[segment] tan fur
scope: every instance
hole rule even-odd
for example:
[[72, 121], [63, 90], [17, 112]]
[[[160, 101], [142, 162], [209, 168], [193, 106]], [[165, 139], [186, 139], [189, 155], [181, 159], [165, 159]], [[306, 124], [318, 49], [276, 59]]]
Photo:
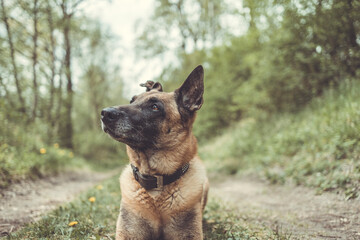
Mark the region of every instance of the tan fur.
[[175, 99], [174, 93], [167, 93], [155, 91], [151, 91], [137, 96], [137, 101], [145, 101], [149, 98], [155, 96], [164, 102], [167, 115], [161, 126], [162, 136], [157, 142], [156, 148], [144, 151], [138, 151], [127, 146], [127, 151], [131, 164], [135, 165], [139, 170], [141, 174], [151, 175], [158, 174], [171, 174], [186, 163], [189, 162], [190, 166], [188, 170], [180, 179], [164, 187], [163, 191], [151, 190], [147, 191], [135, 180], [130, 166], [126, 167], [120, 177], [120, 183], [122, 195], [121, 208], [117, 224], [116, 237], [117, 240], [133, 239], [141, 240], [146, 239], [166, 239], [170, 240], [183, 239], [203, 239], [202, 228], [202, 212], [206, 203], [207, 194], [209, 186], [204, 166], [197, 154], [197, 142], [192, 133], [192, 126], [195, 116], [184, 127]]

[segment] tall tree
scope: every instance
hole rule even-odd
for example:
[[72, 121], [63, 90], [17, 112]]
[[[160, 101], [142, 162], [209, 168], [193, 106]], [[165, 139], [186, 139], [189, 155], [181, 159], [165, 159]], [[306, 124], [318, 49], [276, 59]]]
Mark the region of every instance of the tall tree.
[[221, 36], [225, 35], [227, 30], [221, 23], [222, 17], [228, 13], [227, 7], [224, 1], [218, 0], [177, 0], [173, 1], [165, 0], [158, 0], [154, 13], [151, 19], [146, 25], [142, 26], [143, 30], [139, 35], [137, 43], [138, 50], [145, 56], [152, 56], [166, 52], [168, 49], [173, 50], [176, 43], [175, 50], [180, 49], [181, 53], [194, 51], [213, 46], [221, 40]]
[[14, 42], [8, 16], [7, 8], [6, 8], [4, 0], [1, 0], [2, 20], [5, 26], [7, 35], [7, 40], [9, 47], [11, 60], [12, 70], [15, 82], [15, 84], [17, 92], [17, 96], [19, 100], [20, 105], [19, 110], [23, 113], [25, 114], [25, 102], [23, 97], [22, 88], [20, 84], [20, 80], [16, 59]]
[[38, 28], [39, 8], [39, 1], [37, 0], [33, 0], [33, 7], [32, 11], [33, 23], [33, 37], [32, 35], [33, 43], [33, 48], [32, 57], [33, 65], [32, 63], [33, 77], [33, 90], [34, 98], [32, 114], [32, 119], [33, 121], [36, 117], [37, 113], [38, 101], [39, 97], [37, 69], [38, 61], [38, 32]]
[[[79, 86], [82, 92], [78, 94], [83, 100], [81, 105], [83, 109], [86, 109], [86, 113], [82, 114], [83, 118], [88, 120], [86, 126], [82, 126], [82, 128], [87, 128], [87, 130], [95, 130], [99, 128], [100, 124], [99, 113], [104, 106], [104, 104], [115, 104], [108, 102], [112, 99], [111, 94], [116, 94], [118, 103], [122, 101], [122, 88], [121, 79], [119, 76], [119, 66], [112, 60], [115, 56], [113, 50], [115, 49], [118, 42], [109, 29], [105, 27], [98, 21], [93, 21], [86, 19], [86, 22], [80, 22], [83, 31], [77, 35], [80, 38], [87, 38], [87, 40], [82, 42], [81, 48], [84, 49], [79, 57], [79, 63], [83, 72]], [[77, 113], [82, 110], [77, 109]]]
[[49, 38], [50, 40], [46, 48], [47, 51], [50, 57], [49, 61], [49, 65], [51, 70], [50, 79], [49, 77], [50, 89], [50, 97], [48, 106], [47, 111], [47, 120], [49, 121], [51, 128], [54, 128], [55, 124], [53, 115], [52, 115], [54, 103], [55, 95], [55, 86], [56, 64], [56, 58], [55, 53], [56, 47], [55, 45], [54, 28], [53, 16], [52, 7], [49, 0], [46, 7], [47, 22], [49, 34]]
[[64, 67], [67, 84], [66, 85], [66, 92], [67, 94], [63, 104], [64, 106], [64, 116], [62, 126], [60, 130], [60, 135], [63, 146], [69, 148], [73, 148], [73, 125], [72, 120], [73, 98], [73, 93], [72, 66], [72, 53], [71, 30], [71, 26], [72, 20], [75, 14], [80, 3], [81, 3], [85, 0], [78, 0], [74, 1], [68, 0], [62, 0], [59, 4], [62, 10], [63, 34], [65, 54], [64, 59]]
[[62, 94], [63, 90], [63, 74], [62, 70], [64, 65], [63, 57], [56, 54], [58, 52], [59, 54], [59, 49], [63, 49], [63, 45], [59, 44], [60, 41], [56, 38], [61, 36], [61, 30], [60, 17], [61, 14], [58, 14], [58, 10], [52, 1], [47, 1], [44, 7], [44, 15], [46, 16], [44, 20], [46, 27], [44, 30], [47, 34], [44, 36], [45, 38], [44, 48], [47, 56], [46, 61], [47, 66], [49, 69], [49, 73], [47, 77], [49, 88], [49, 97], [46, 105], [45, 116], [46, 119], [49, 124], [48, 131], [48, 139], [53, 142], [55, 134], [59, 132], [60, 119], [63, 98]]

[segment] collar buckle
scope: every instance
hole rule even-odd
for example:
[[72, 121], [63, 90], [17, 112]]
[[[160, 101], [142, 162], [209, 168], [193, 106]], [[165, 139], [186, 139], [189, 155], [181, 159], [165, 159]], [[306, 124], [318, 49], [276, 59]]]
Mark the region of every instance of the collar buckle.
[[138, 168], [131, 164], [131, 166], [133, 171], [133, 175], [136, 181], [139, 181], [139, 176], [138, 175], [139, 171]]
[[154, 176], [156, 179], [157, 187], [152, 189], [153, 190], [158, 191], [162, 191], [164, 187], [164, 183], [163, 185], [164, 181], [163, 180], [164, 176], [160, 175], [154, 175]]

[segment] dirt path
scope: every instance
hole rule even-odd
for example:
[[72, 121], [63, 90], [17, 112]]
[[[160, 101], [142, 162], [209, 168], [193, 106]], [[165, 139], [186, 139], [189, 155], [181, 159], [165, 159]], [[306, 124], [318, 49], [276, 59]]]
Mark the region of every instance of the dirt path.
[[82, 172], [69, 172], [35, 181], [27, 181], [12, 185], [7, 189], [0, 192], [0, 237], [8, 234], [26, 223], [38, 220], [42, 214], [54, 209], [61, 204], [73, 200], [80, 192], [84, 191], [95, 184], [116, 174], [120, 171], [114, 171], [103, 173], [84, 171]]
[[[292, 239], [360, 239], [360, 200], [345, 201], [342, 196], [331, 193], [325, 193], [321, 195], [316, 195], [315, 190], [301, 187], [269, 185], [261, 181], [249, 178], [226, 178], [225, 180], [212, 180], [210, 193], [212, 197], [219, 198], [238, 209], [239, 216], [252, 224], [269, 227]], [[77, 172], [68, 173], [31, 182], [23, 182], [15, 185], [4, 191], [0, 192], [0, 237], [15, 230], [24, 224], [38, 219], [43, 214], [55, 208], [60, 204], [73, 200], [80, 192], [107, 178], [119, 173], [119, 170], [107, 173]]]
[[316, 195], [315, 190], [302, 187], [269, 185], [261, 181], [249, 179], [239, 179], [229, 178], [222, 181], [215, 181], [211, 186], [211, 195], [221, 199], [239, 209], [240, 216], [250, 222], [257, 225], [270, 227], [274, 230], [279, 231], [286, 236], [290, 236], [291, 239], [360, 239], [360, 199], [348, 201], [344, 200], [343, 196], [330, 193], [325, 193], [321, 195]]

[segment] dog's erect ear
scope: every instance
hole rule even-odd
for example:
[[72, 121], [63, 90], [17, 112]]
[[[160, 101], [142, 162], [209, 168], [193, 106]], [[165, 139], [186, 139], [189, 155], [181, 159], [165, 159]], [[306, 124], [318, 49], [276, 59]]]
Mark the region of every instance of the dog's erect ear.
[[194, 69], [187, 78], [180, 88], [175, 91], [177, 95], [177, 103], [182, 107], [192, 112], [196, 111], [200, 109], [203, 103], [204, 81], [203, 82], [204, 76], [204, 72], [203, 67], [200, 65]]
[[161, 92], [163, 91], [162, 86], [159, 82], [156, 82], [149, 80], [145, 83], [140, 84], [141, 87], [146, 87], [146, 92], [150, 91], [154, 89], [155, 89]]

